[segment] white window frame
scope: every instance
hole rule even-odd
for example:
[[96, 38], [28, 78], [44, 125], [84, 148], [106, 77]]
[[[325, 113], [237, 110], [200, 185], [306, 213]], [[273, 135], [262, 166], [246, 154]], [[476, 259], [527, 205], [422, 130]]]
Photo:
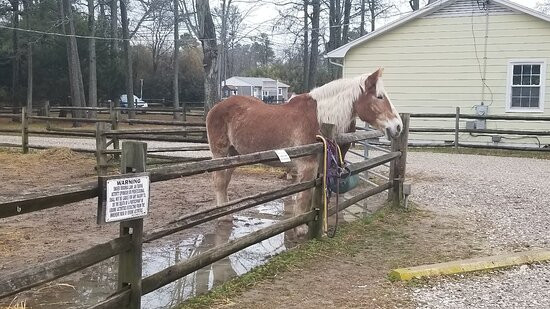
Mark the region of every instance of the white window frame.
[[[543, 113], [544, 111], [545, 94], [546, 72], [546, 59], [514, 59], [508, 61], [508, 67], [506, 87], [506, 112], [513, 113]], [[512, 97], [513, 69], [515, 65], [541, 65], [540, 74], [540, 80], [539, 107], [537, 108], [512, 107]]]
[[266, 90], [262, 91], [263, 98], [264, 97], [270, 96], [269, 95], [269, 91]]
[[278, 88], [278, 95], [282, 95], [283, 93], [282, 92], [282, 88]]

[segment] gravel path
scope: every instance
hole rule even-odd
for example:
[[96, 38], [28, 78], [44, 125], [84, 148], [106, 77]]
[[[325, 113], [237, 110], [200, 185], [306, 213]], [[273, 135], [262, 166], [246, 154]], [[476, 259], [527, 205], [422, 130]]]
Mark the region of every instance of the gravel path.
[[[480, 255], [486, 255], [548, 247], [550, 240], [549, 228], [550, 224], [550, 162], [546, 160], [467, 155], [421, 153], [410, 153], [407, 173], [413, 184], [413, 194], [411, 198], [428, 210], [436, 214], [450, 214], [462, 219], [456, 229], [463, 229], [471, 231], [480, 247]], [[521, 266], [513, 269], [476, 275], [457, 276], [437, 279], [430, 279], [428, 284], [422, 287], [412, 288], [411, 294], [418, 308], [550, 308], [550, 263], [535, 266]]]
[[[55, 137], [33, 136], [29, 136], [29, 144], [33, 145], [51, 147], [62, 147], [79, 148], [95, 150], [96, 145], [95, 143], [95, 139], [87, 138], [75, 138]], [[143, 141], [148, 144], [149, 149], [155, 148], [172, 147], [181, 147], [199, 145], [195, 143], [171, 142]], [[156, 153], [170, 156], [193, 157], [207, 157], [212, 155], [209, 151], [196, 151], [192, 152], [170, 152]], [[0, 143], [12, 143], [21, 144], [21, 137], [14, 135], [0, 135]]]
[[465, 275], [442, 279], [431, 286], [427, 286], [413, 290], [413, 296], [417, 303], [417, 308], [428, 309], [446, 309], [450, 308], [457, 309], [486, 308], [548, 308], [550, 292], [550, 268], [546, 265], [534, 265], [528, 266], [525, 265], [504, 271], [498, 271], [474, 275]]

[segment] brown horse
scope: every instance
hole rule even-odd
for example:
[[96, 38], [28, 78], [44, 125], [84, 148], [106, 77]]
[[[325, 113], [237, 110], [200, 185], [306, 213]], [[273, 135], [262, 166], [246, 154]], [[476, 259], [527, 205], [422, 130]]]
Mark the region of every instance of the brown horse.
[[[339, 79], [312, 90], [311, 92], [293, 97], [288, 103], [280, 105], [268, 105], [253, 97], [233, 96], [219, 103], [208, 113], [206, 121], [209, 144], [214, 158], [297, 146], [316, 142], [316, 135], [320, 134], [320, 123], [333, 123], [338, 134], [349, 130], [357, 116], [374, 127], [385, 132], [388, 137], [395, 138], [400, 134], [402, 127], [401, 119], [384, 90], [382, 79], [382, 68], [371, 74], [366, 74], [350, 79]], [[318, 163], [316, 155], [293, 159], [290, 164], [298, 171], [298, 182], [312, 180], [316, 176]], [[228, 202], [227, 191], [233, 169], [213, 172], [214, 188], [218, 205]], [[305, 212], [310, 208], [312, 189], [299, 193], [294, 210], [295, 215]], [[301, 234], [306, 231], [303, 227], [299, 232]]]

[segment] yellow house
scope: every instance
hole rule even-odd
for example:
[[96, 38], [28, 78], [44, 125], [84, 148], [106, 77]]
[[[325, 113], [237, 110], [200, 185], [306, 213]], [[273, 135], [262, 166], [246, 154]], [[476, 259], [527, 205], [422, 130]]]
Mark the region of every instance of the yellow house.
[[[384, 83], [389, 96], [399, 112], [422, 113], [455, 113], [456, 106], [461, 108], [461, 113], [468, 114], [550, 116], [550, 95], [547, 95], [550, 85], [547, 67], [550, 54], [550, 17], [536, 11], [506, 0], [440, 0], [328, 53], [332, 63], [343, 65], [343, 77], [349, 77], [373, 71], [378, 67], [384, 67]], [[461, 124], [461, 128], [476, 126], [480, 129], [550, 130], [550, 122], [533, 122], [488, 120]], [[413, 119], [411, 127], [454, 128], [453, 119], [426, 120]], [[460, 141], [492, 142], [491, 136], [472, 133], [461, 133]], [[538, 144], [534, 137], [502, 135], [502, 142], [519, 142], [525, 144]], [[429, 139], [453, 140], [452, 134], [431, 135]], [[426, 135], [412, 135], [413, 139], [428, 139]], [[544, 138], [540, 141], [544, 144], [550, 143], [550, 139]]]

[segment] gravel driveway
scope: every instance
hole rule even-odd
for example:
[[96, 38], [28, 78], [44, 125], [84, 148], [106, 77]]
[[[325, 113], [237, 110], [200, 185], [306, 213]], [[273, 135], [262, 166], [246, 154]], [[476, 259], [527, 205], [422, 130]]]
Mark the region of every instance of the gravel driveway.
[[[465, 220], [456, 229], [469, 229], [480, 244], [480, 255], [486, 255], [548, 247], [550, 240], [549, 228], [550, 224], [550, 161], [534, 159], [469, 155], [423, 153], [412, 152], [409, 157], [408, 173], [413, 185], [413, 194], [411, 198], [423, 207], [436, 214], [450, 213]], [[430, 279], [427, 284], [421, 287], [412, 288], [411, 295], [418, 308], [550, 308], [550, 264], [538, 265], [517, 267], [508, 270], [435, 279]]]

